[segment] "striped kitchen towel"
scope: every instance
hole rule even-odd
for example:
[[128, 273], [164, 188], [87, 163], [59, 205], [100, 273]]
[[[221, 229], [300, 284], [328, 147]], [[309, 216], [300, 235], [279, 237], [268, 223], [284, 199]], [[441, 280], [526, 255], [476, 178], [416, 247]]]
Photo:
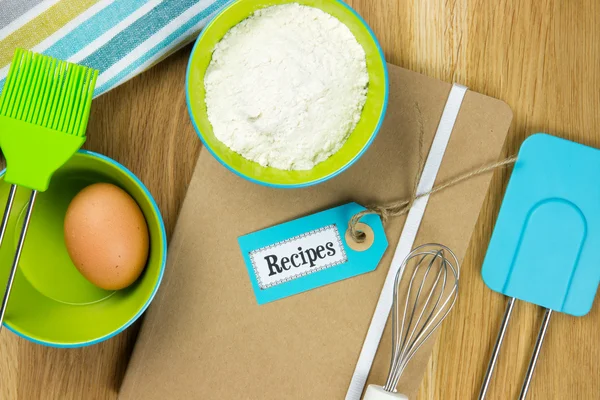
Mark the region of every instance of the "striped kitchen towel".
[[0, 0], [0, 91], [4, 83], [15, 48], [23, 48], [100, 70], [96, 88], [95, 97], [106, 92], [146, 69], [183, 45], [194, 39], [200, 30], [217, 11], [232, 0]]

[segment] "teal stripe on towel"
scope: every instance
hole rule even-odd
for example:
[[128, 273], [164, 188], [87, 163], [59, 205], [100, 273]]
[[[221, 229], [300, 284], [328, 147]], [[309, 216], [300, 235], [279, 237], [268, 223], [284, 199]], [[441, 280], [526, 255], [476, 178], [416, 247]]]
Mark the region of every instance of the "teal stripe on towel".
[[94, 95], [96, 97], [109, 90], [116, 85], [129, 74], [143, 64], [151, 59], [159, 52], [182, 36], [187, 31], [204, 20], [206, 21], [216, 13], [222, 7], [233, 0], [218, 0], [196, 15], [174, 32], [134, 62], [133, 62], [122, 71], [110, 80], [100, 87], [96, 88]]
[[81, 64], [100, 70], [100, 74], [129, 53], [140, 44], [161, 29], [171, 21], [197, 2], [194, 0], [166, 0], [136, 21], [95, 52], [81, 61]]
[[89, 45], [93, 41], [118, 24], [146, 3], [146, 0], [118, 0], [103, 9], [69, 33], [42, 53], [62, 60], [66, 60]]

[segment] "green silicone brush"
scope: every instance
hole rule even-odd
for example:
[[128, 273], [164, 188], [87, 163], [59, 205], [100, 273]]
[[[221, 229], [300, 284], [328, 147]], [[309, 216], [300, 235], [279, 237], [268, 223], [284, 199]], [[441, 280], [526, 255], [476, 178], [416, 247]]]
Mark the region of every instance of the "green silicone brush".
[[21, 186], [32, 190], [17, 247], [0, 310], [0, 331], [4, 316], [37, 193], [45, 191], [48, 187], [53, 173], [68, 161], [71, 156], [83, 145], [96, 79], [99, 71], [20, 49], [16, 49], [0, 99], [0, 147], [6, 159], [7, 167], [4, 178], [11, 186], [0, 228], [0, 246], [4, 237], [17, 186]]

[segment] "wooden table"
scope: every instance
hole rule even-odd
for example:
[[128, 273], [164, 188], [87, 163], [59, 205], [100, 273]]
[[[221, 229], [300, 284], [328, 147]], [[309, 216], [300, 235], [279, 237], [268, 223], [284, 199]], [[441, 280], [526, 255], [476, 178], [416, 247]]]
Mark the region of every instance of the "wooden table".
[[[473, 90], [505, 100], [514, 111], [514, 120], [506, 147], [506, 154], [513, 154], [526, 136], [535, 132], [544, 131], [600, 148], [600, 1], [552, 0], [432, 0], [412, 2], [397, 0], [351, 0], [350, 4], [362, 14], [378, 36], [390, 62], [450, 82], [462, 82]], [[95, 101], [89, 126], [87, 148], [106, 154], [127, 166], [144, 181], [157, 200], [165, 219], [168, 233], [172, 233], [200, 145], [188, 118], [183, 88], [189, 46], [152, 69]], [[463, 292], [453, 316], [446, 322], [423, 381], [419, 399], [471, 399], [477, 395], [506, 300], [484, 287], [479, 272], [500, 202], [507, 176], [499, 173], [495, 177], [463, 267]], [[0, 336], [0, 399], [114, 399], [139, 327], [137, 323], [125, 333], [93, 347], [67, 350], [47, 348], [29, 343], [4, 330]], [[600, 304], [598, 300], [593, 310], [585, 319], [558, 315], [553, 318], [531, 389], [530, 399], [548, 400], [552, 399], [591, 400], [600, 399]], [[541, 310], [520, 303], [516, 308], [488, 399], [516, 399], [541, 318]]]

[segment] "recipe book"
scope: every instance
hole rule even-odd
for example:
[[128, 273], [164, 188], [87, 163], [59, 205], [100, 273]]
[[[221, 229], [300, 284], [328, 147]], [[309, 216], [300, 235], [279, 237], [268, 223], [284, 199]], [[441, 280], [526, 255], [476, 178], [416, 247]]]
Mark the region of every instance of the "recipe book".
[[[202, 149], [172, 239], [163, 283], [145, 318], [119, 394], [119, 399], [214, 399], [223, 400], [344, 399], [404, 222], [404, 217], [389, 220], [385, 226], [389, 247], [375, 271], [262, 305], [257, 303], [238, 243], [238, 237], [277, 224], [353, 201], [364, 205], [384, 203], [408, 197], [418, 174], [420, 122], [423, 124], [425, 149], [429, 149], [451, 88], [450, 84], [390, 65], [390, 95], [386, 118], [373, 144], [353, 166], [338, 176], [324, 183], [301, 189], [274, 189], [255, 184], [233, 174], [216, 161], [206, 149]], [[485, 164], [498, 160], [512, 119], [511, 109], [501, 101], [470, 91], [465, 96], [436, 180], [440, 183]], [[487, 172], [430, 197], [414, 246], [435, 241], [449, 246], [462, 262], [492, 176]], [[412, 359], [399, 384], [400, 392], [415, 398], [435, 341], [435, 335]], [[391, 351], [389, 321], [372, 368], [368, 383], [385, 384]]]

